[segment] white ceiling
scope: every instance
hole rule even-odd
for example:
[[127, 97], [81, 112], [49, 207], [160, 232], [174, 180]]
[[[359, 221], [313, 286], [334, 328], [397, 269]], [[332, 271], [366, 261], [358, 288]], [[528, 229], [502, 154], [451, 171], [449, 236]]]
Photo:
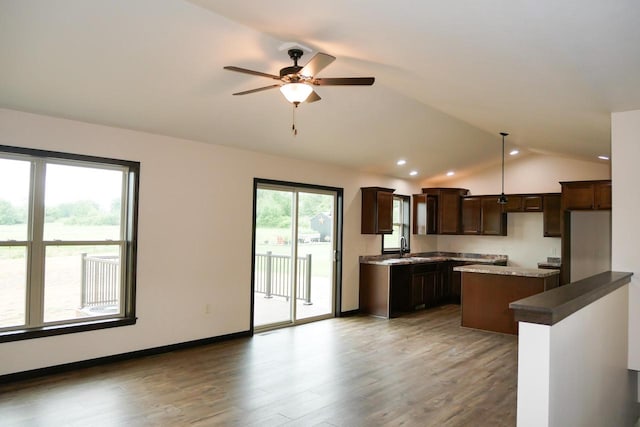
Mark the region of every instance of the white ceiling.
[[[591, 159], [610, 152], [610, 112], [640, 109], [640, 2], [636, 0], [423, 0], [391, 1], [386, 0], [301, 2], [222, 0], [0, 0], [0, 107], [10, 108], [289, 156], [330, 162], [362, 170], [407, 178], [409, 169], [419, 170], [416, 180], [439, 176], [451, 168], [460, 171], [500, 160], [500, 130], [511, 133], [506, 142], [528, 150]], [[297, 137], [291, 135], [292, 107], [276, 89], [238, 97], [231, 93], [273, 84], [271, 80], [222, 70], [226, 64], [277, 74], [279, 69], [292, 64], [282, 46], [291, 41], [314, 49], [299, 61], [304, 65], [317, 50], [338, 57], [319, 77], [376, 76], [373, 87], [318, 87], [322, 101], [301, 106], [296, 112]], [[409, 163], [401, 169], [394, 162], [405, 157]]]

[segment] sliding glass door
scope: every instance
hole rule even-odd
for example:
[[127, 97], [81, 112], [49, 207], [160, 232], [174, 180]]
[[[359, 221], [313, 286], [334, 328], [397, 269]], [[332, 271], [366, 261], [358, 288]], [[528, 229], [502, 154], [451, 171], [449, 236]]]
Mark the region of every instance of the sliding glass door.
[[289, 325], [304, 321], [333, 317], [335, 312], [335, 279], [336, 227], [335, 225], [337, 192], [328, 190], [266, 183], [257, 183], [255, 195], [255, 214], [253, 290], [253, 319], [254, 329], [263, 329]]

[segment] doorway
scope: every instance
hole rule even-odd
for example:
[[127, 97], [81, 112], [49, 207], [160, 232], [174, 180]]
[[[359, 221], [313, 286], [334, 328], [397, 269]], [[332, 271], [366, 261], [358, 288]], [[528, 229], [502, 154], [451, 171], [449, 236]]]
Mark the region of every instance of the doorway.
[[339, 307], [340, 245], [340, 236], [342, 193], [341, 189], [256, 179], [254, 183], [254, 202], [252, 290], [252, 330], [273, 329], [336, 316]]

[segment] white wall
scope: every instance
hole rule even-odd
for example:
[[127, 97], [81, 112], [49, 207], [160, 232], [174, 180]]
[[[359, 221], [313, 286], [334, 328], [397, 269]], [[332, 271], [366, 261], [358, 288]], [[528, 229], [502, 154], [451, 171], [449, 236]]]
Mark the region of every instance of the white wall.
[[521, 321], [519, 329], [518, 406], [517, 423], [519, 427], [532, 426], [575, 426], [588, 427], [633, 425], [635, 412], [633, 375], [626, 369], [627, 349], [627, 328], [628, 286], [625, 285], [552, 326], [527, 324]]
[[[413, 194], [418, 188], [406, 181], [356, 173], [347, 169], [145, 133], [0, 109], [0, 144], [141, 161], [140, 188], [137, 299], [137, 325], [0, 344], [0, 375], [43, 367], [249, 330], [250, 316], [251, 253], [253, 177], [332, 186], [344, 188], [343, 311], [358, 308], [358, 255], [380, 253], [380, 237], [360, 235], [360, 186], [379, 186], [396, 188], [398, 193]], [[204, 304], [211, 304], [211, 314], [205, 314]]]
[[640, 110], [612, 114], [612, 200], [613, 204], [612, 215], [612, 269], [616, 271], [623, 271], [634, 272], [631, 280], [629, 301], [629, 369], [640, 370], [640, 259], [638, 246], [640, 241], [640, 228], [638, 224], [638, 214], [640, 210], [640, 191], [638, 187], [640, 180], [640, 169], [637, 164], [640, 159]]
[[626, 369], [628, 324], [627, 319], [628, 295], [628, 285], [623, 287], [591, 304], [551, 327], [550, 390], [550, 426], [619, 426], [630, 425], [633, 418], [631, 391], [633, 387], [631, 373]]

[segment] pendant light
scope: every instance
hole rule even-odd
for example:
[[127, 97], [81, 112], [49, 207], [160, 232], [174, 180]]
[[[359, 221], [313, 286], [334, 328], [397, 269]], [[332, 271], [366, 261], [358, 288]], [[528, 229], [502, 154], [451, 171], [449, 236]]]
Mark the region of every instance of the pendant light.
[[506, 204], [508, 200], [504, 193], [504, 168], [505, 154], [504, 156], [505, 150], [505, 136], [507, 136], [510, 134], [503, 132], [499, 132], [502, 137], [502, 173], [501, 171], [502, 179], [502, 189], [501, 194], [498, 199], [498, 204], [502, 205]]

